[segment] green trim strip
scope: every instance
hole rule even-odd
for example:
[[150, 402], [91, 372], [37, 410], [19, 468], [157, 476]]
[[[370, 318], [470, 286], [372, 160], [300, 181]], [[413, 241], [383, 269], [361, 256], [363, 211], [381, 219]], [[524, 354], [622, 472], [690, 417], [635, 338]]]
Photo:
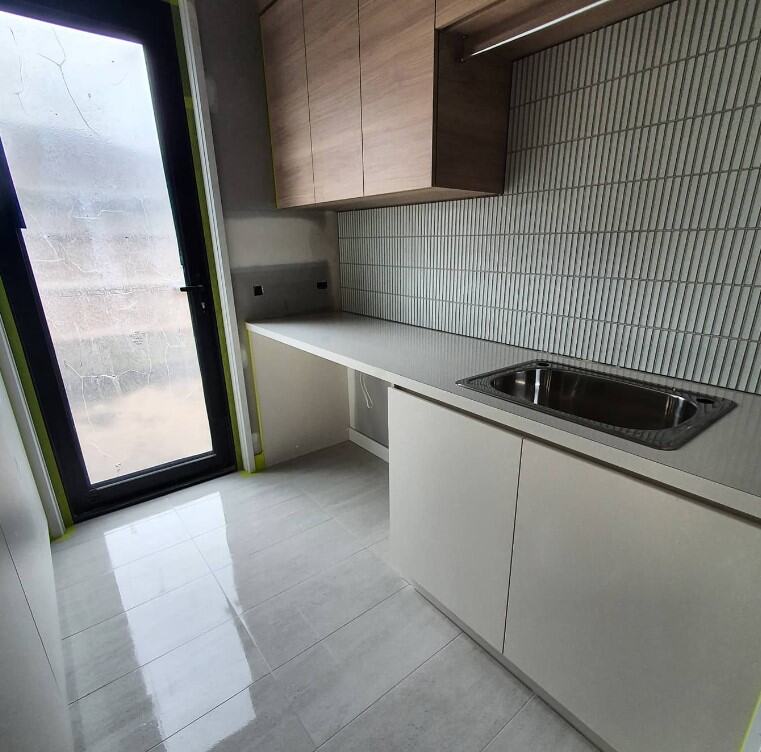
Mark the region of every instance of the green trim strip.
[[257, 423], [262, 451], [254, 456], [255, 466], [255, 471], [258, 472], [264, 470], [266, 466], [264, 451], [265, 439], [261, 423], [261, 409], [258, 391], [256, 381], [256, 375], [255, 360], [253, 348], [252, 333], [247, 331], [247, 339], [252, 385], [254, 394]]
[[[749, 746], [750, 741], [757, 742], [761, 741], [761, 694], [760, 694], [755, 706], [742, 742], [739, 752], [756, 752], [756, 749]], [[755, 739], [751, 740], [751, 733], [757, 735]]]
[[21, 384], [51, 483], [62, 517], [63, 521], [67, 528], [74, 525], [66, 494], [34, 386], [19, 334], [3, 282], [0, 279], [0, 314], [8, 337], [9, 343]]

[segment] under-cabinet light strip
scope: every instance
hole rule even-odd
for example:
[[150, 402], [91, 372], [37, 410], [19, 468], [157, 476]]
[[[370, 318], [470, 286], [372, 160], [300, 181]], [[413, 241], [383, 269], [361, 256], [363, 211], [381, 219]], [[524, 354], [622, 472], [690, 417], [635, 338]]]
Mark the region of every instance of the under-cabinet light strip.
[[482, 49], [472, 52], [469, 56], [474, 57], [536, 33], [553, 26], [598, 7], [611, 2], [611, 0], [597, 0], [587, 5], [575, 10], [513, 36], [490, 45]]

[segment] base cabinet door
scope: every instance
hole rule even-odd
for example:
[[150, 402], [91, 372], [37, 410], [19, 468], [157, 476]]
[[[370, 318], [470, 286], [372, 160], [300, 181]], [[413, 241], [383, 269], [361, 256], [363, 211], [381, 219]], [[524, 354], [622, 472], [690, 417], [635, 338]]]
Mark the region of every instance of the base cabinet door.
[[517, 486], [522, 440], [513, 434], [418, 397], [393, 389], [389, 392], [389, 450], [391, 542], [391, 557], [403, 575], [419, 585], [497, 650], [502, 650]]
[[761, 528], [633, 478], [526, 440], [523, 446], [504, 655], [618, 752], [732, 752], [738, 750], [761, 688]]

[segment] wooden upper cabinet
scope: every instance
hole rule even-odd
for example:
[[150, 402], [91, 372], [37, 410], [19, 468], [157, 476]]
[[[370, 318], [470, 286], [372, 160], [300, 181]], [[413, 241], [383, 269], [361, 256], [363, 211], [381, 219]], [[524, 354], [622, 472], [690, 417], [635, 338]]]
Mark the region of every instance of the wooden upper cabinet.
[[415, 202], [482, 195], [501, 192], [504, 180], [507, 104], [507, 65], [482, 58], [461, 64], [462, 36], [435, 31], [436, 0], [407, 0], [389, 5], [388, 0], [276, 0], [261, 16], [265, 68], [278, 206], [328, 205], [340, 208]]
[[[509, 67], [511, 59], [663, 3], [667, 0], [612, 0], [603, 4], [580, 0], [375, 0], [260, 0], [264, 59], [277, 200], [279, 207], [319, 205], [340, 208], [390, 205], [495, 194], [503, 191], [507, 134]], [[478, 54], [497, 46], [502, 54]]]
[[357, 0], [303, 0], [305, 39], [314, 175], [315, 202], [319, 203], [363, 196], [362, 131], [362, 117], [360, 92], [359, 25]]
[[444, 28], [472, 15], [499, 1], [497, 0], [437, 0], [436, 5], [436, 28]]
[[312, 205], [315, 200], [305, 46], [302, 0], [278, 0], [261, 15], [262, 48], [264, 60], [277, 205], [281, 207]]
[[427, 188], [432, 185], [433, 144], [435, 33], [434, 26], [435, 0], [407, 0], [403, 3], [394, 3], [391, 9], [387, 0], [360, 0], [359, 11], [361, 53], [362, 125], [364, 151], [365, 195], [373, 195]]

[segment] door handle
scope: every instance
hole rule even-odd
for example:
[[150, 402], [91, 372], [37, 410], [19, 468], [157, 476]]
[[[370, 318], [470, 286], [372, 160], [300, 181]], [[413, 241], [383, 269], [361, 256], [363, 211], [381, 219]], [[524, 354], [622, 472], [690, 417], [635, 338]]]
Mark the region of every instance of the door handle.
[[202, 284], [193, 284], [180, 287], [179, 290], [182, 292], [203, 291], [206, 287]]

